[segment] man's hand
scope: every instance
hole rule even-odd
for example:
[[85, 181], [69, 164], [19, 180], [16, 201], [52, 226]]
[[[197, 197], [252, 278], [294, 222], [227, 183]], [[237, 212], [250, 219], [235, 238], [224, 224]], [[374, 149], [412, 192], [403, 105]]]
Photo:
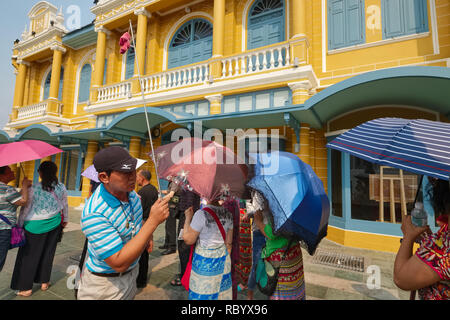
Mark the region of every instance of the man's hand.
[[158, 225], [165, 221], [168, 218], [169, 214], [168, 201], [173, 197], [174, 193], [175, 192], [170, 192], [169, 194], [162, 199], [159, 199], [155, 202], [151, 208], [149, 219], [156, 223]]
[[22, 182], [22, 188], [26, 188], [25, 189], [30, 187], [32, 185], [31, 181], [27, 178], [25, 177]]
[[185, 217], [187, 221], [188, 219], [191, 220], [194, 214], [193, 207], [188, 207], [190, 208], [186, 209], [184, 213], [185, 213]]

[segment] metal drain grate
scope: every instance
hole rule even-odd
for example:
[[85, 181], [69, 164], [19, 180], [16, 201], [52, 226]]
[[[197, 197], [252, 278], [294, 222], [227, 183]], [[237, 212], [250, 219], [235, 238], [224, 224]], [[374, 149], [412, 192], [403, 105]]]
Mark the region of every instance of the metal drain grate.
[[364, 272], [364, 257], [358, 257], [337, 253], [329, 252], [321, 250], [317, 250], [316, 254], [314, 255], [312, 263], [325, 265], [337, 268], [360, 272]]

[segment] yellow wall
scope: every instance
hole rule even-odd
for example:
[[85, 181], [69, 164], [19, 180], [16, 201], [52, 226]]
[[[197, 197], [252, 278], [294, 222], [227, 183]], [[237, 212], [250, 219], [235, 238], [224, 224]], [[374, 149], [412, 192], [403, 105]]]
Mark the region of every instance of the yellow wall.
[[[400, 246], [400, 237], [388, 236], [379, 234], [371, 233], [367, 233], [348, 230], [345, 230], [331, 226], [328, 226], [328, 233], [326, 238], [332, 241], [346, 246], [358, 248], [388, 252], [397, 253]], [[417, 250], [418, 246], [417, 244], [414, 244], [414, 250]]]

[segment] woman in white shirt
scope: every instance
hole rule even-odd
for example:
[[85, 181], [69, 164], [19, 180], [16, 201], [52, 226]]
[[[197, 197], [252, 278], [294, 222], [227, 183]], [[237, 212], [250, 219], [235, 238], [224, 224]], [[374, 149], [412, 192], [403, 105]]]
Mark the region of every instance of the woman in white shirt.
[[43, 291], [48, 290], [54, 256], [59, 236], [61, 235], [62, 229], [61, 227], [65, 227], [68, 221], [68, 210], [67, 191], [63, 184], [58, 182], [57, 175], [57, 168], [56, 164], [50, 161], [45, 161], [40, 166], [38, 170], [41, 180], [41, 182], [34, 185], [29, 189], [28, 204], [21, 213], [19, 219], [19, 224], [24, 226], [26, 238], [26, 244], [19, 249], [16, 259], [11, 285], [11, 289], [18, 290], [18, 295], [23, 296], [30, 296], [32, 292], [33, 283], [40, 283]]
[[[220, 205], [218, 200], [216, 200], [194, 213], [192, 209], [186, 210], [185, 214], [186, 218], [184, 227], [183, 238], [187, 245], [192, 245], [196, 243], [195, 250], [192, 260], [192, 269], [189, 284], [189, 300], [232, 300], [231, 256], [230, 256], [232, 244], [233, 230], [233, 221], [232, 214]], [[225, 233], [223, 236], [215, 219], [207, 210], [212, 210], [216, 215]]]

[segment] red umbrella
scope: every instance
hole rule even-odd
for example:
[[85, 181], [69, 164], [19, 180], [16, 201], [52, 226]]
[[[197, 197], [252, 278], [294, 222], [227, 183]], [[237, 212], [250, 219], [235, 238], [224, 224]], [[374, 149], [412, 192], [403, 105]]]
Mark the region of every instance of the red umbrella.
[[202, 197], [210, 201], [217, 199], [221, 195], [241, 197], [245, 190], [245, 183], [247, 176], [247, 166], [228, 148], [212, 141], [207, 141], [196, 138], [190, 138], [159, 147], [155, 150], [156, 164], [160, 174], [159, 177], [182, 185], [198, 194]]
[[0, 167], [18, 163], [23, 162], [40, 159], [59, 153], [63, 151], [47, 143], [41, 141], [35, 140], [23, 140], [25, 141], [15, 142], [0, 145]]

